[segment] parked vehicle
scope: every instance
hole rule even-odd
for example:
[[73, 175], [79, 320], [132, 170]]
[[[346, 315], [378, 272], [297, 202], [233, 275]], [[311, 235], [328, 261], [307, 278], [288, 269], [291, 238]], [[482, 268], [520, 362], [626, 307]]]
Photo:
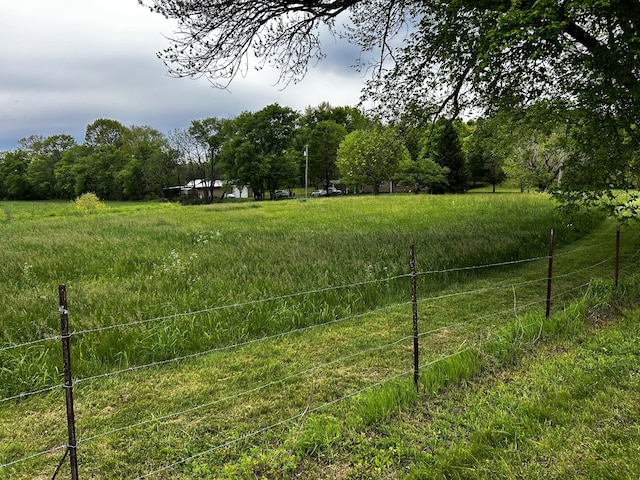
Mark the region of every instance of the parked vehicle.
[[329, 196], [330, 195], [339, 195], [343, 193], [342, 191], [332, 186], [330, 186], [328, 190], [323, 189], [319, 189], [312, 192], [312, 196], [315, 197], [326, 196], [328, 191]]
[[285, 198], [289, 198], [290, 195], [288, 191], [286, 190], [276, 190], [275, 193], [275, 197], [276, 199]]

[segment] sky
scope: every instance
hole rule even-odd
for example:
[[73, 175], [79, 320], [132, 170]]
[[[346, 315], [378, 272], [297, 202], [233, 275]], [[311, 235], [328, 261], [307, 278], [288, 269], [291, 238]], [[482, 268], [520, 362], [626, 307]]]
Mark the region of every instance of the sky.
[[300, 111], [325, 101], [334, 106], [357, 105], [365, 80], [352, 66], [361, 54], [356, 47], [329, 38], [323, 45], [329, 57], [313, 67], [300, 83], [286, 87], [276, 84], [277, 72], [251, 70], [247, 76], [234, 79], [228, 90], [217, 89], [205, 78], [175, 78], [168, 75], [167, 68], [155, 54], [168, 46], [174, 27], [172, 22], [140, 5], [137, 0], [9, 0], [0, 2], [0, 150], [14, 150], [19, 139], [32, 135], [70, 134], [81, 144], [87, 125], [100, 118], [117, 120], [126, 126], [147, 125], [165, 133], [177, 128], [187, 128], [192, 120], [210, 117], [232, 118], [244, 111], [257, 111], [274, 102]]

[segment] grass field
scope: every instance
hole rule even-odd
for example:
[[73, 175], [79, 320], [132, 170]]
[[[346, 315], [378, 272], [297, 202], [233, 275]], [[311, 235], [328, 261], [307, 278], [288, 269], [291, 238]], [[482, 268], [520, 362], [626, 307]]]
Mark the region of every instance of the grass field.
[[[1, 399], [60, 384], [60, 351], [58, 326], [57, 285], [64, 282], [68, 288], [82, 473], [88, 478], [138, 478], [155, 471], [153, 478], [291, 478], [363, 478], [364, 472], [376, 472], [377, 478], [401, 478], [444, 459], [434, 449], [429, 460], [411, 452], [412, 463], [398, 453], [371, 455], [380, 448], [370, 437], [382, 434], [401, 446], [392, 434], [381, 432], [409, 414], [447, 384], [520, 359], [527, 347], [513, 346], [548, 337], [566, 339], [567, 331], [587, 335], [581, 325], [588, 305], [581, 301], [591, 278], [611, 278], [614, 224], [587, 214], [563, 216], [544, 195], [470, 194], [463, 196], [414, 196], [352, 197], [186, 207], [169, 204], [113, 204], [91, 215], [80, 214], [68, 203], [0, 203], [0, 239], [5, 247], [0, 253], [1, 306], [5, 314], [0, 333]], [[0, 478], [50, 478], [65, 444], [64, 405], [59, 389], [0, 402], [0, 466]], [[426, 324], [420, 352], [425, 366], [418, 396], [411, 386], [411, 317], [408, 250], [416, 245], [421, 318]], [[556, 276], [554, 306], [557, 323], [541, 324], [550, 229], [556, 231]], [[640, 235], [635, 227], [623, 228], [623, 266], [630, 270]], [[541, 257], [536, 261], [476, 269], [465, 268]], [[41, 452], [29, 461], [12, 462]]]

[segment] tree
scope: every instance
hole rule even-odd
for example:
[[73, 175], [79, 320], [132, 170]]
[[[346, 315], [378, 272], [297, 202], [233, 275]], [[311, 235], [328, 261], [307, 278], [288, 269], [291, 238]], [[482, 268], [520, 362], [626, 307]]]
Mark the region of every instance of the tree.
[[29, 157], [25, 150], [18, 149], [12, 152], [2, 152], [0, 159], [0, 198], [4, 198], [10, 200], [21, 200], [30, 199], [31, 193], [27, 176]]
[[[168, 140], [171, 148], [175, 153], [178, 166], [178, 171], [186, 170], [188, 181], [201, 178], [202, 179], [206, 178], [207, 165], [209, 157], [206, 146], [194, 135], [187, 129], [173, 129], [168, 136]], [[180, 181], [180, 175], [178, 175]]]
[[481, 164], [483, 178], [492, 183], [502, 180], [504, 173], [521, 184], [521, 191], [526, 187], [535, 189], [541, 192], [546, 192], [557, 186], [563, 171], [566, 167], [567, 159], [575, 149], [572, 132], [574, 128], [568, 116], [571, 112], [566, 112], [562, 115], [546, 102], [540, 102], [525, 109], [504, 109], [485, 119], [478, 120], [469, 150], [470, 167], [477, 168]]
[[434, 155], [434, 161], [439, 165], [448, 169], [446, 176], [447, 182], [447, 190], [456, 193], [461, 193], [465, 191], [467, 183], [467, 175], [464, 155], [457, 132], [452, 123], [447, 123], [436, 144]]
[[84, 144], [92, 147], [105, 146], [119, 147], [126, 132], [126, 127], [116, 120], [106, 119], [97, 119], [86, 127]]
[[[490, 119], [479, 119], [474, 125], [474, 129], [467, 145], [467, 161], [468, 171], [474, 186], [480, 181], [485, 181], [491, 184], [494, 192], [496, 191], [496, 186], [501, 183], [506, 179], [506, 175], [504, 171], [504, 166], [507, 159], [507, 148], [504, 139], [501, 134], [501, 127], [509, 128], [509, 123], [499, 124], [499, 117], [494, 117]], [[514, 136], [509, 133], [508, 137], [513, 140]]]
[[448, 168], [439, 166], [438, 164], [428, 157], [422, 157], [417, 160], [406, 158], [401, 161], [395, 179], [398, 184], [411, 187], [416, 195], [423, 190], [427, 191], [442, 190], [446, 189], [447, 185], [447, 181], [446, 177], [449, 172]]
[[272, 104], [255, 113], [244, 112], [227, 124], [229, 138], [222, 147], [220, 154], [220, 170], [226, 174], [227, 179], [251, 186], [256, 200], [264, 198], [266, 192], [270, 192], [271, 198], [275, 198], [275, 191], [280, 188], [290, 186], [294, 183], [299, 171], [296, 156], [291, 154], [290, 148], [298, 126], [299, 114], [290, 108]]
[[311, 131], [308, 138], [309, 172], [309, 176], [312, 183], [318, 183], [322, 181], [324, 183], [326, 191], [329, 192], [330, 180], [337, 178], [338, 174], [336, 163], [338, 149], [341, 143], [347, 134], [346, 128], [332, 120], [321, 120]]
[[371, 130], [357, 130], [347, 135], [338, 150], [337, 165], [342, 178], [345, 183], [354, 187], [364, 185], [372, 186], [374, 195], [379, 194], [379, 187], [382, 182], [389, 180], [396, 174], [399, 164], [405, 160], [410, 160], [409, 153], [402, 143], [394, 130], [390, 128]]
[[163, 194], [163, 189], [171, 184], [171, 180], [178, 181], [175, 177], [175, 153], [171, 148], [167, 139], [162, 133], [148, 126], [132, 126], [127, 129], [123, 138], [123, 151], [129, 158], [126, 164], [118, 174], [118, 179], [122, 186], [124, 198], [128, 200], [139, 200], [151, 198], [161, 198]]
[[373, 126], [372, 120], [366, 117], [366, 115], [355, 107], [344, 106], [334, 107], [327, 102], [323, 102], [315, 107], [307, 107], [301, 118], [301, 124], [312, 127], [317, 126], [320, 122], [327, 121], [332, 121], [346, 129], [347, 133], [360, 129], [364, 129]]
[[207, 169], [203, 167], [203, 170], [209, 170], [209, 173], [202, 177], [209, 180], [210, 184], [210, 198], [213, 199], [214, 186], [217, 175], [216, 166], [216, 161], [219, 154], [226, 139], [226, 127], [225, 120], [214, 117], [210, 117], [202, 120], [193, 120], [188, 130], [189, 134], [193, 136], [202, 147], [208, 150], [208, 154], [205, 162], [210, 167]]
[[152, 10], [177, 21], [179, 27], [168, 48], [159, 54], [175, 75], [207, 75], [214, 83], [225, 86], [255, 58], [259, 67], [269, 63], [280, 70], [282, 82], [297, 81], [305, 75], [309, 62], [322, 58], [321, 36], [328, 32], [339, 35], [376, 54], [367, 92], [387, 116], [397, 120], [409, 104], [431, 115], [445, 115], [453, 119], [466, 108], [488, 114], [503, 106], [525, 108], [543, 99], [578, 110], [592, 120], [581, 125], [588, 141], [603, 136], [626, 139], [634, 148], [619, 150], [626, 155], [613, 157], [590, 141], [582, 145], [582, 153], [574, 157], [582, 164], [605, 164], [605, 168], [588, 169], [595, 176], [587, 184], [594, 189], [609, 189], [622, 186], [621, 175], [611, 176], [608, 171], [634, 171], [636, 158], [631, 154], [640, 144], [640, 70], [638, 61], [640, 51], [640, 3], [632, 0], [452, 0], [438, 1], [412, 0], [314, 0], [295, 2], [270, 0], [265, 2], [213, 0], [207, 1], [148, 0]]
[[85, 192], [83, 182], [78, 177], [79, 165], [83, 158], [89, 154], [89, 147], [82, 145], [76, 145], [68, 150], [63, 154], [61, 159], [57, 164], [54, 170], [55, 188], [56, 195], [60, 198], [72, 199]]
[[76, 145], [76, 141], [70, 135], [60, 134], [45, 138], [33, 136], [20, 140], [19, 144], [26, 150], [30, 159], [28, 167], [28, 179], [34, 199], [43, 199], [60, 198], [55, 189], [55, 170], [56, 166], [61, 160], [64, 153]]
[[[392, 90], [411, 94], [401, 104], [439, 95], [456, 108], [472, 98], [485, 104], [497, 101], [532, 101], [541, 97], [572, 99], [590, 107], [612, 106], [625, 116], [630, 106], [636, 116], [640, 108], [637, 60], [640, 48], [636, 39], [640, 34], [640, 5], [634, 1], [541, 0], [513, 2], [509, 0], [404, 1], [392, 0], [314, 0], [295, 2], [273, 0], [259, 3], [243, 0], [232, 2], [224, 0], [182, 2], [174, 0], [150, 0], [150, 9], [178, 22], [180, 27], [167, 48], [159, 54], [175, 75], [206, 75], [225, 84], [246, 67], [246, 60], [253, 54], [262, 66], [268, 62], [279, 68], [285, 81], [300, 79], [306, 72], [308, 62], [322, 58], [320, 35], [326, 30], [332, 33], [344, 33], [346, 38], [367, 50], [378, 48], [381, 60], [373, 73], [389, 87], [388, 81], [406, 80]], [[446, 86], [430, 92], [428, 85]], [[338, 17], [343, 24], [344, 30], [335, 27]], [[392, 42], [398, 37], [406, 42]]]

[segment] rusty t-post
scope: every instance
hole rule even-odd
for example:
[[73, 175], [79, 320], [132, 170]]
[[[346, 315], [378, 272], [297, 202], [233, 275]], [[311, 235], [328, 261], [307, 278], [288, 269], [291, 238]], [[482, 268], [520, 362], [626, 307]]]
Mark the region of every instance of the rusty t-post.
[[546, 305], [546, 310], [545, 319], [549, 319], [550, 315], [551, 305], [552, 277], [553, 273], [553, 266], [554, 244], [554, 231], [552, 228], [550, 235], [549, 251], [548, 264], [548, 280], [547, 284]]
[[67, 304], [66, 285], [59, 285], [59, 306], [61, 325], [62, 350], [64, 374], [64, 388], [65, 392], [68, 430], [68, 442], [67, 449], [69, 454], [71, 475], [72, 480], [78, 480], [77, 444], [76, 439], [73, 397], [73, 386], [71, 365], [70, 352], [70, 340]]
[[615, 257], [615, 271], [614, 275], [615, 281], [615, 286], [618, 287], [619, 277], [619, 270], [620, 248], [620, 225], [617, 225], [616, 234]]
[[410, 245], [410, 259], [411, 281], [413, 315], [413, 335], [414, 357], [414, 384], [417, 392], [419, 390], [419, 343], [418, 320], [417, 284], [416, 279], [415, 254], [415, 249], [414, 245]]

